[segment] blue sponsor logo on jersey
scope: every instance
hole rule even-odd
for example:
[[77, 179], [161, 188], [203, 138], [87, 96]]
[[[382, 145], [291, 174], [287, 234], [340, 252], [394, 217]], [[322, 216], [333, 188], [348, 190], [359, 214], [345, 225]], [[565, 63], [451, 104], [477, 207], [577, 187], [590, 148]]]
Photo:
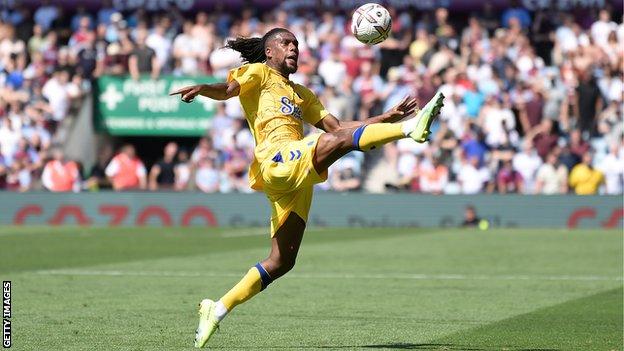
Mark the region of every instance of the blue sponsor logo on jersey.
[[301, 108], [294, 104], [289, 98], [285, 96], [281, 98], [281, 106], [280, 111], [285, 114], [288, 115], [292, 115], [298, 119], [302, 119], [302, 113]]

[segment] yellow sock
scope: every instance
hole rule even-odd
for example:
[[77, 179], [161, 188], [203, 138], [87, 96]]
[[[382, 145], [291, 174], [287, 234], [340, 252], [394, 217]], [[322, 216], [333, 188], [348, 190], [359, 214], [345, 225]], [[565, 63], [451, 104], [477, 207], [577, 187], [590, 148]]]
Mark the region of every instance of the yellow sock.
[[365, 125], [356, 129], [353, 134], [353, 147], [362, 151], [367, 151], [376, 147], [405, 137], [402, 127], [402, 124], [398, 123], [394, 124], [390, 123], [377, 123], [375, 124]]
[[258, 263], [248, 271], [246, 275], [229, 291], [220, 299], [228, 312], [236, 306], [248, 300], [264, 289], [272, 280], [264, 268]]

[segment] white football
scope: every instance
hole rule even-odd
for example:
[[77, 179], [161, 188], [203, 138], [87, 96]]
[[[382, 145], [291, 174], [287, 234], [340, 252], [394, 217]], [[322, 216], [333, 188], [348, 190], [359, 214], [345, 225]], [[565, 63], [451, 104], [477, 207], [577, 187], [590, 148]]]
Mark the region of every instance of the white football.
[[353, 14], [351, 28], [353, 35], [361, 42], [370, 45], [374, 45], [383, 42], [390, 34], [392, 23], [391, 17], [388, 11], [381, 5], [373, 3], [369, 3], [357, 8]]

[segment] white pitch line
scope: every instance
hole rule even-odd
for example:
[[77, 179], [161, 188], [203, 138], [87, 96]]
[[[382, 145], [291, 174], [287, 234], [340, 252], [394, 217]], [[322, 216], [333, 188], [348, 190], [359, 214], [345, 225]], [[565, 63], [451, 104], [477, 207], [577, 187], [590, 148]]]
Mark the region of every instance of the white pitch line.
[[[270, 238], [270, 230], [268, 228], [240, 228], [226, 229], [221, 233], [216, 235], [223, 238], [229, 238], [253, 236], [258, 236], [265, 235]], [[46, 230], [34, 231], [3, 232], [0, 232], [0, 237], [13, 236], [38, 235], [48, 234], [59, 230], [52, 228], [47, 228]], [[322, 232], [332, 230], [329, 228], [323, 228], [321, 227], [317, 228], [313, 228], [307, 229], [307, 232]], [[84, 229], [79, 232], [71, 233], [75, 235], [94, 235], [88, 229]], [[213, 233], [207, 233], [208, 236], [213, 236]]]
[[224, 232], [224, 233], [220, 235], [220, 237], [225, 238], [243, 237], [250, 236], [256, 236], [265, 235], [269, 238], [269, 230], [267, 229], [245, 229], [243, 230], [239, 230], [231, 232]]
[[[533, 275], [475, 275], [453, 274], [348, 274], [332, 273], [316, 274], [294, 273], [288, 275], [289, 278], [302, 279], [386, 279], [413, 280], [492, 280], [515, 281], [624, 281], [623, 277], [590, 275], [586, 276], [564, 275], [551, 275], [547, 276]], [[109, 270], [41, 270], [34, 273], [42, 275], [109, 276], [136, 276], [159, 277], [238, 277], [245, 272], [196, 272], [174, 271], [131, 271]]]
[[[264, 229], [260, 228], [256, 229], [252, 228], [246, 229], [240, 229], [232, 231], [227, 231], [220, 235], [220, 237], [227, 238], [254, 236], [267, 235], [265, 236], [270, 237], [270, 231], [268, 228]], [[312, 227], [314, 228], [307, 229], [306, 232], [322, 232], [331, 230], [333, 229], [320, 227], [316, 228]]]

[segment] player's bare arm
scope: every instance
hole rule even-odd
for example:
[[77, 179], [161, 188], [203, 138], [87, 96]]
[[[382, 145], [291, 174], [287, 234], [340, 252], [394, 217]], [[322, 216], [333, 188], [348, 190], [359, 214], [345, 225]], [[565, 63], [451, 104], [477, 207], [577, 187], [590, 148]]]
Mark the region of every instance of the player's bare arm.
[[327, 132], [334, 132], [343, 129], [353, 129], [365, 125], [377, 123], [394, 123], [412, 115], [416, 112], [418, 105], [417, 100], [407, 95], [402, 101], [392, 108], [384, 113], [367, 119], [363, 121], [342, 121], [330, 114], [316, 124], [316, 127]]
[[228, 83], [199, 84], [182, 88], [174, 92], [170, 93], [170, 96], [180, 95], [183, 102], [190, 103], [198, 94], [215, 100], [226, 100], [239, 94], [240, 90], [240, 84], [234, 80]]

